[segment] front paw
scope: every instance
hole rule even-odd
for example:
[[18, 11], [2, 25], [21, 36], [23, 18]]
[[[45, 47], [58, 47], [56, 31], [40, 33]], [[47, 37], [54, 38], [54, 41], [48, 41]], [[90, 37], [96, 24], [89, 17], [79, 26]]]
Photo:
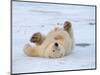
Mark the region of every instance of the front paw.
[[36, 32], [38, 33], [34, 33], [31, 38], [30, 41], [34, 43], [36, 43], [40, 42], [41, 38], [41, 36], [42, 36], [40, 32]]

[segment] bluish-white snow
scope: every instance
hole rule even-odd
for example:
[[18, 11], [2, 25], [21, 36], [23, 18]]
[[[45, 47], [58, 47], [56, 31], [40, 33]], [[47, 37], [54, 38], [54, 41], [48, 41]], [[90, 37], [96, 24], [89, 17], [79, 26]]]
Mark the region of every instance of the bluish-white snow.
[[[67, 70], [86, 69], [91, 69], [95, 68], [95, 7], [93, 6], [82, 6], [68, 5], [50, 4], [40, 3], [22, 2], [13, 2], [12, 7], [12, 72], [14, 73], [18, 73], [37, 72], [52, 71]], [[75, 45], [75, 47], [72, 54], [69, 54], [71, 55], [56, 59], [43, 58], [39, 57], [29, 57], [24, 54], [23, 49], [24, 45], [29, 42], [30, 38], [34, 32], [40, 32], [46, 35], [49, 31], [59, 24], [60, 27], [64, 27], [63, 26], [64, 21], [68, 21], [67, 20], [72, 22], [74, 33], [75, 40], [75, 44], [77, 44], [79, 45]], [[89, 45], [84, 46], [82, 45], [87, 44]]]

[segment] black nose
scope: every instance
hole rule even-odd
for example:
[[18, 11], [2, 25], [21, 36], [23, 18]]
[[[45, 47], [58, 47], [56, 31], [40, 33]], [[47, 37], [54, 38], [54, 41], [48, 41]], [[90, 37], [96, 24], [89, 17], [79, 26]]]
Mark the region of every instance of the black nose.
[[55, 43], [55, 46], [58, 47], [58, 43]]

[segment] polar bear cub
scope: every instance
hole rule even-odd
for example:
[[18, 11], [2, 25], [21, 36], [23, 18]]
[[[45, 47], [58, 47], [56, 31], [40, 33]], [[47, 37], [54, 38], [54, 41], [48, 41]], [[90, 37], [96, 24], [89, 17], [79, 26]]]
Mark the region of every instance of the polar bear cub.
[[42, 35], [40, 32], [38, 32], [32, 35], [31, 39], [29, 40], [37, 45], [35, 46], [37, 47], [32, 47], [31, 45], [27, 44], [25, 45], [24, 50], [25, 54], [29, 56], [36, 57], [42, 57], [55, 58], [59, 58], [67, 55], [72, 52], [74, 45], [74, 39], [72, 25], [69, 21], [65, 21], [64, 24], [63, 28], [58, 28], [60, 27], [55, 28], [47, 34], [47, 36]]

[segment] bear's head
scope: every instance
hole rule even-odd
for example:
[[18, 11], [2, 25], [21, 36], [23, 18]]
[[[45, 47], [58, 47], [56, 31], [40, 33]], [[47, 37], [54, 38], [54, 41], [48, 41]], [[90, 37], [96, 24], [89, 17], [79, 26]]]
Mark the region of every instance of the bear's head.
[[63, 57], [65, 54], [65, 50], [63, 46], [64, 45], [62, 45], [58, 42], [53, 42], [53, 43], [49, 45], [45, 51], [45, 56], [51, 58], [56, 58]]

